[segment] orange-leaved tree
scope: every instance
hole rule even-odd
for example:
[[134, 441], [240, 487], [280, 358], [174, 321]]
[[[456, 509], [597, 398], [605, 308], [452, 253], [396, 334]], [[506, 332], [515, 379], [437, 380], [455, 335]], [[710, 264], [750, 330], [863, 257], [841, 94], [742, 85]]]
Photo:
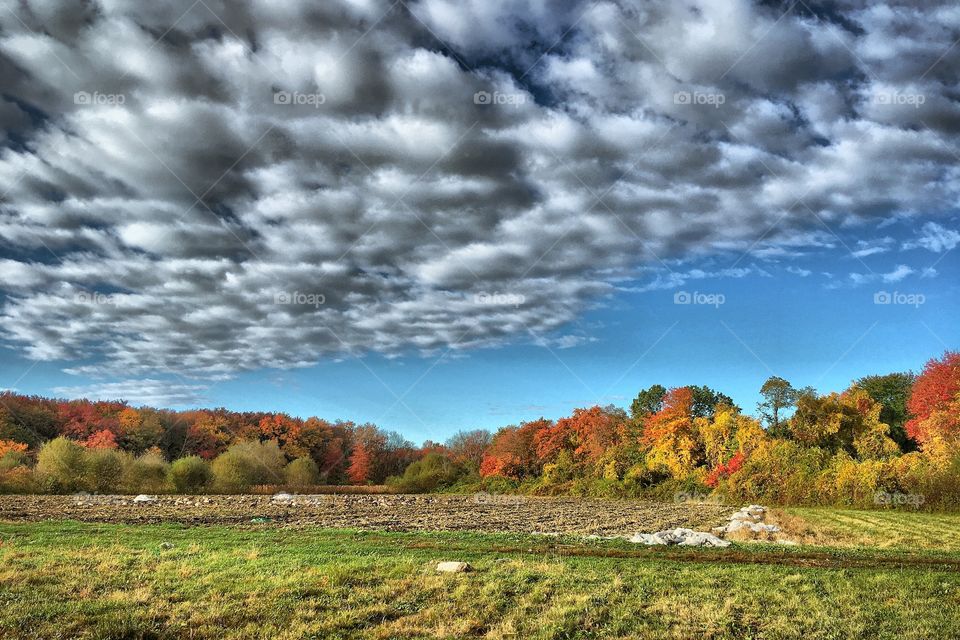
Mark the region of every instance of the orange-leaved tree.
[[960, 437], [960, 352], [946, 352], [942, 358], [930, 360], [914, 383], [908, 403], [908, 410], [913, 416], [906, 424], [907, 434], [919, 443], [923, 449], [951, 447]]
[[373, 457], [367, 445], [362, 442], [360, 442], [355, 445], [350, 457], [349, 466], [347, 470], [347, 475], [351, 482], [355, 484], [365, 484], [371, 479], [373, 468]]
[[535, 441], [538, 433], [553, 426], [551, 421], [542, 418], [538, 420], [500, 429], [495, 435], [481, 462], [480, 473], [482, 477], [499, 476], [509, 477], [517, 479], [538, 474], [542, 468], [542, 463], [537, 455]]
[[698, 432], [698, 425], [692, 413], [693, 401], [693, 390], [688, 387], [679, 387], [667, 392], [661, 409], [646, 419], [641, 438], [644, 445], [648, 448], [646, 458], [648, 467], [653, 470], [666, 471], [674, 478], [684, 479], [690, 476], [703, 461], [704, 455], [704, 448]]

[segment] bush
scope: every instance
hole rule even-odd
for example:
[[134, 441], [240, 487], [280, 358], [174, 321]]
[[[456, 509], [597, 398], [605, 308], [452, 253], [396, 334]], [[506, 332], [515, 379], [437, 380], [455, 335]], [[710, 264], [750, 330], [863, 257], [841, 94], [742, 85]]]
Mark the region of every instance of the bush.
[[0, 457], [0, 493], [31, 493], [36, 490], [34, 474], [28, 465], [29, 457], [26, 453], [18, 450], [12, 450]]
[[215, 487], [218, 491], [229, 492], [238, 492], [246, 490], [252, 485], [265, 484], [275, 484], [282, 480], [282, 472], [285, 459], [276, 441], [260, 442], [256, 440], [235, 444], [213, 461], [212, 466]]
[[443, 455], [438, 453], [430, 453], [420, 460], [409, 465], [402, 477], [389, 477], [386, 483], [398, 491], [414, 493], [428, 492], [453, 485], [466, 474], [466, 470]]
[[317, 464], [309, 457], [300, 457], [289, 463], [284, 470], [284, 475], [287, 486], [307, 486], [319, 484], [320, 480], [320, 473]]
[[42, 487], [49, 492], [60, 493], [74, 492], [86, 488], [84, 482], [84, 449], [73, 441], [63, 437], [59, 437], [44, 444], [39, 451], [35, 470]]
[[167, 478], [169, 465], [160, 453], [153, 451], [149, 451], [136, 458], [128, 465], [124, 478], [124, 487], [131, 493], [160, 493], [166, 491], [168, 487]]
[[82, 451], [84, 481], [83, 485], [85, 489], [99, 493], [117, 493], [120, 489], [127, 469], [133, 462], [131, 455], [114, 449], [100, 448], [86, 449]]
[[177, 493], [199, 493], [206, 489], [210, 484], [213, 478], [213, 473], [209, 464], [198, 456], [190, 456], [174, 461], [168, 468], [168, 481]]

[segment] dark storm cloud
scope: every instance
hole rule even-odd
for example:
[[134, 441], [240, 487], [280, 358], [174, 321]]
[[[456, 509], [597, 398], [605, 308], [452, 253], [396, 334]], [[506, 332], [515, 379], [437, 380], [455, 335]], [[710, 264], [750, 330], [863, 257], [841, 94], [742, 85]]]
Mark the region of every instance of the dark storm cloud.
[[[189, 0], [163, 2], [34, 0], [0, 9], [0, 185], [0, 280], [8, 294], [2, 311], [5, 337], [32, 358], [66, 360], [71, 372], [180, 373], [218, 378], [252, 368], [307, 366], [327, 354], [478, 347], [533, 334], [544, 344], [570, 345], [582, 337], [553, 335], [588, 305], [651, 266], [714, 253], [779, 259], [836, 242], [822, 227], [874, 223], [880, 218], [955, 211], [958, 193], [957, 155], [960, 9], [949, 3], [842, 3], [831, 9], [775, 3], [464, 0], [290, 2]], [[763, 270], [730, 268], [706, 273], [683, 268], [632, 288], [646, 291], [702, 277], [738, 277]], [[946, 220], [926, 230], [915, 246], [947, 251], [957, 244]]]

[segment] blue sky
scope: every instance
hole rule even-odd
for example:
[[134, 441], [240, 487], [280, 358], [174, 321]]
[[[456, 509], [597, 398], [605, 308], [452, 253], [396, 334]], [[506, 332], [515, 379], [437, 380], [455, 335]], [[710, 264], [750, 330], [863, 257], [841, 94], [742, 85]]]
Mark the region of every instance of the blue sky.
[[165, 407], [221, 406], [375, 422], [416, 440], [444, 438], [459, 429], [505, 425], [599, 403], [625, 406], [646, 385], [709, 384], [752, 412], [761, 383], [772, 374], [825, 391], [844, 388], [858, 376], [920, 368], [925, 361], [957, 346], [960, 203], [960, 15], [954, 2], [903, 4], [851, 1], [839, 6], [691, 0], [541, 2], [438, 0], [290, 0], [280, 11], [257, 0], [228, 2], [86, 3], [22, 2], [0, 14], [0, 387], [46, 395], [116, 399]]

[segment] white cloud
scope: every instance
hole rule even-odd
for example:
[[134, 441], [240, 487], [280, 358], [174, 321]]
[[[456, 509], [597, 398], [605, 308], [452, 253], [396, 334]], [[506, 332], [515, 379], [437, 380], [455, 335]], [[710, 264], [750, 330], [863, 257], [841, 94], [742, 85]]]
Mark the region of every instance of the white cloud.
[[206, 399], [204, 393], [208, 387], [204, 385], [171, 382], [154, 379], [145, 379], [139, 380], [132, 379], [91, 385], [58, 387], [53, 389], [53, 394], [70, 399], [113, 400], [126, 400], [135, 406], [144, 405], [158, 407], [193, 407], [201, 405]]
[[953, 250], [960, 242], [960, 230], [947, 228], [940, 224], [930, 221], [923, 225], [920, 232], [914, 240], [904, 243], [903, 248], [906, 249], [923, 248], [936, 253]]
[[[909, 10], [849, 3], [818, 20], [758, 3], [653, 2], [636, 8], [625, 3], [418, 0], [385, 15], [379, 3], [238, 0], [234, 3], [80, 3], [21, 3], [0, 15], [0, 66], [6, 98], [0, 100], [0, 142], [18, 140], [0, 152], [0, 286], [7, 294], [0, 315], [3, 336], [33, 358], [64, 361], [71, 372], [147, 376], [161, 372], [220, 378], [259, 367], [297, 367], [349, 353], [478, 348], [536, 334], [566, 345], [565, 325], [644, 267], [656, 268], [630, 290], [671, 289], [693, 280], [767, 274], [760, 266], [669, 271], [684, 260], [721, 254], [758, 261], [842, 250], [830, 229], [874, 228], [888, 218], [957, 211], [960, 174], [950, 148], [959, 142], [960, 112], [951, 93], [960, 52], [936, 2]], [[960, 242], [957, 232], [931, 220], [914, 245], [942, 253]], [[477, 295], [499, 292], [523, 297], [523, 305], [477, 305]], [[861, 257], [888, 249], [883, 239], [854, 247]], [[896, 282], [910, 267], [862, 277]], [[923, 105], [909, 105], [899, 98], [923, 94]]]

